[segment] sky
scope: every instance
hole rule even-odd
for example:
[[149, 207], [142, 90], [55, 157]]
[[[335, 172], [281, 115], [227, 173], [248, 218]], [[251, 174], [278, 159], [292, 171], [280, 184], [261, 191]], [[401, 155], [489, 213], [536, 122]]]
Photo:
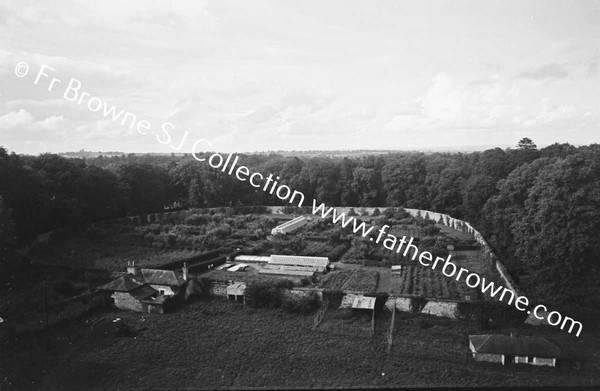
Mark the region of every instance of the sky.
[[[577, 145], [600, 143], [600, 0], [541, 1], [307, 1], [112, 1], [24, 1], [0, 1], [0, 145], [13, 152], [32, 154], [69, 151], [186, 152], [205, 150], [240, 152], [279, 150], [414, 149], [469, 146], [514, 146], [522, 137], [530, 137], [539, 147], [562, 141]], [[114, 106], [114, 113], [130, 113], [129, 120], [113, 119], [109, 108]]]

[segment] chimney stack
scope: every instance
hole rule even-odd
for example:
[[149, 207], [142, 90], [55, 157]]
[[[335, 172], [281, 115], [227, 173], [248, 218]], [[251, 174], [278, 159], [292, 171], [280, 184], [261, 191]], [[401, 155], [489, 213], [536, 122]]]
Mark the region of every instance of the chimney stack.
[[188, 280], [188, 271], [187, 264], [188, 263], [184, 262], [182, 270], [183, 276], [183, 280], [186, 281]]
[[135, 276], [139, 276], [140, 274], [140, 268], [135, 265], [135, 261], [128, 261], [127, 269], [127, 273]]

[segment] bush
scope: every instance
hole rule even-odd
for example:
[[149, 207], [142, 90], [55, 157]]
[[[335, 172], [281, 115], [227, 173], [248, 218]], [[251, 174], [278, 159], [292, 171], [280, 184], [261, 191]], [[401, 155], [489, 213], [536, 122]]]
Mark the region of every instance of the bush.
[[282, 280], [275, 282], [256, 282], [248, 283], [245, 290], [246, 302], [250, 307], [257, 308], [280, 308], [284, 299], [285, 291], [291, 289], [294, 285], [292, 281], [288, 280]]
[[375, 208], [372, 213], [372, 216], [375, 217], [380, 216], [381, 214], [381, 210], [380, 212], [379, 208]]
[[341, 244], [335, 247], [325, 255], [330, 259], [331, 262], [335, 262], [339, 260], [343, 254], [347, 251], [350, 246], [347, 242], [346, 244]]
[[320, 304], [320, 300], [318, 295], [314, 292], [310, 292], [307, 296], [302, 296], [298, 295], [290, 294], [285, 295], [282, 301], [282, 308], [284, 311], [292, 313], [307, 314], [319, 308]]

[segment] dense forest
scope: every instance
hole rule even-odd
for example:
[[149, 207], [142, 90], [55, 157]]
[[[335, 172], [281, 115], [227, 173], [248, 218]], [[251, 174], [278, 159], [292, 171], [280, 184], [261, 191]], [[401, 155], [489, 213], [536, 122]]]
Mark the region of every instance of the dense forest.
[[[470, 222], [482, 232], [515, 278], [530, 296], [558, 304], [597, 305], [600, 292], [600, 144], [578, 147], [567, 144], [555, 144], [539, 150], [530, 139], [525, 138], [513, 149], [503, 150], [499, 148], [470, 153], [394, 153], [356, 157], [326, 157], [299, 158], [272, 154], [240, 154], [240, 162], [254, 171], [281, 176], [281, 182], [304, 193], [309, 205], [312, 198], [333, 206], [398, 206], [443, 212]], [[247, 205], [277, 205], [282, 203], [278, 198], [196, 160], [190, 156], [140, 155], [69, 159], [52, 154], [21, 156], [0, 148], [0, 248], [16, 247], [40, 233], [59, 227], [120, 217], [181, 208]]]

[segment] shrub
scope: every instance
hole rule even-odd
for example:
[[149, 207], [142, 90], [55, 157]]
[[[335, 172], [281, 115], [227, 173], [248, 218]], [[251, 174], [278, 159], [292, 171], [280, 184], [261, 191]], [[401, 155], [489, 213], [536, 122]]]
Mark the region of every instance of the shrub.
[[325, 255], [330, 259], [330, 261], [335, 262], [339, 260], [343, 254], [347, 251], [350, 246], [346, 243], [347, 244], [341, 244], [335, 247]]
[[375, 208], [372, 213], [372, 216], [376, 217], [381, 215], [381, 210], [380, 212], [379, 208]]
[[284, 311], [292, 313], [307, 314], [319, 308], [320, 304], [320, 300], [318, 295], [314, 292], [310, 292], [307, 296], [303, 296], [291, 294], [284, 295], [281, 306]]
[[272, 282], [252, 282], [247, 284], [245, 292], [246, 302], [250, 307], [257, 308], [280, 308], [285, 295], [285, 291], [290, 289], [295, 285], [289, 280], [281, 280], [274, 283]]
[[396, 212], [395, 208], [391, 207], [384, 209], [383, 214], [383, 215], [389, 219], [393, 218], [395, 216]]

